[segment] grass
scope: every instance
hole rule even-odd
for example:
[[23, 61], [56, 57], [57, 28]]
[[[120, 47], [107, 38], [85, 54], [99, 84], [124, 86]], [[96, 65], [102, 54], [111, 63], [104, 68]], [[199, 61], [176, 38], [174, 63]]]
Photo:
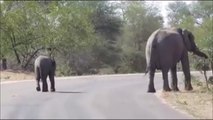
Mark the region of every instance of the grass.
[[184, 112], [188, 113], [196, 118], [201, 119], [213, 119], [213, 84], [209, 84], [209, 90], [207, 89], [206, 84], [205, 82], [202, 82], [194, 77], [192, 77], [192, 82], [193, 90], [191, 91], [186, 91], [182, 88], [180, 92], [162, 92], [161, 96], [164, 100], [175, 108]]
[[8, 69], [9, 70], [0, 71], [0, 79], [2, 83], [2, 81], [15, 80], [24, 80], [35, 79], [34, 74], [33, 72], [19, 71], [21, 70], [17, 71], [16, 69], [16, 71]]

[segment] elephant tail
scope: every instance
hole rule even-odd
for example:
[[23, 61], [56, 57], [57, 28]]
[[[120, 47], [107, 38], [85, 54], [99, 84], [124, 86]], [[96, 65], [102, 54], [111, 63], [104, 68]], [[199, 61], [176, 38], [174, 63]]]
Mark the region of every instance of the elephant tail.
[[155, 38], [152, 42], [152, 44], [147, 47], [146, 54], [146, 60], [147, 66], [145, 71], [145, 75], [150, 71], [150, 67], [154, 65], [156, 61], [156, 57], [157, 53], [156, 55], [157, 49], [156, 51], [157, 47], [156, 48], [157, 44], [156, 46], [156, 41]]
[[151, 68], [155, 67], [157, 63], [156, 64], [157, 60], [158, 50], [157, 51], [158, 47], [157, 36], [160, 30], [161, 29], [159, 29], [155, 31], [149, 38], [147, 42], [146, 49], [146, 61], [147, 65], [145, 73], [145, 75], [149, 72]]
[[149, 66], [147, 65], [145, 73], [145, 76], [149, 71]]

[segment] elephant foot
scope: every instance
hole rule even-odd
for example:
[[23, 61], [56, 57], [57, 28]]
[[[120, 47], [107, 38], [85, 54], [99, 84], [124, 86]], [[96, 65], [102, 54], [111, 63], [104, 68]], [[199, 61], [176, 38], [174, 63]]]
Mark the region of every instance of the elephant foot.
[[42, 92], [48, 92], [48, 90], [47, 89], [43, 89]]
[[41, 90], [40, 87], [36, 87], [36, 90], [39, 91]]
[[148, 87], [148, 91], [147, 92], [151, 93], [155, 93], [156, 91], [154, 85], [154, 84], [149, 83]]
[[155, 88], [150, 89], [150, 87], [147, 92], [151, 93], [155, 93], [156, 92]]
[[174, 87], [173, 86], [172, 91], [176, 91], [174, 92], [179, 91], [179, 88], [178, 87]]
[[55, 89], [51, 89], [51, 92], [55, 92]]
[[168, 87], [164, 87], [163, 90], [166, 92], [170, 92], [172, 90]]
[[189, 91], [193, 90], [193, 88], [191, 84], [189, 84], [185, 86], [185, 90]]

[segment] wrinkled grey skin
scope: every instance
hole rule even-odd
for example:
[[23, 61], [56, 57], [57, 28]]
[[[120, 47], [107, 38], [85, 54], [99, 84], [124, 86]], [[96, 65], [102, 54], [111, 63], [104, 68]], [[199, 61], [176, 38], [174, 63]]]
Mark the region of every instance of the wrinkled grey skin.
[[182, 67], [184, 73], [185, 79], [185, 89], [188, 90], [192, 90], [190, 70], [188, 56], [188, 52], [191, 52], [201, 57], [208, 58], [206, 54], [202, 53], [197, 47], [194, 41], [194, 37], [192, 33], [186, 30], [183, 30], [179, 28], [161, 28], [152, 33], [147, 42], [146, 47], [146, 55], [147, 69], [146, 73], [149, 72], [149, 79], [148, 92], [155, 92], [154, 83], [154, 78], [155, 70], [159, 68], [162, 72], [163, 80], [163, 90], [166, 91], [171, 91], [168, 81], [168, 71], [171, 70], [172, 81], [171, 86], [173, 91], [179, 91], [178, 87], [177, 82], [176, 66], [179, 61], [181, 61]]
[[47, 92], [48, 90], [47, 77], [48, 75], [50, 80], [51, 86], [51, 92], [54, 92], [55, 90], [55, 82], [54, 78], [56, 66], [55, 60], [52, 59], [46, 56], [38, 56], [40, 57], [36, 58], [34, 65], [35, 71], [36, 80], [37, 84], [36, 90], [39, 91], [41, 90], [40, 87], [40, 79], [42, 80], [42, 92]]

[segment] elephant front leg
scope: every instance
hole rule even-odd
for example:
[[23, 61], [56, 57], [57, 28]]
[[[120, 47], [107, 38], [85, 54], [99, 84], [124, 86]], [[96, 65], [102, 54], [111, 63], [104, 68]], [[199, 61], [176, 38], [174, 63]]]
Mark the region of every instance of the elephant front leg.
[[177, 84], [178, 78], [177, 80], [177, 75], [176, 64], [175, 66], [171, 68], [171, 73], [172, 81], [171, 86], [173, 91], [179, 91], [178, 86], [178, 82]]
[[166, 91], [171, 91], [170, 86], [169, 88], [168, 77], [168, 70], [162, 70], [163, 78], [163, 82], [164, 80], [163, 85], [163, 90]]
[[154, 85], [154, 79], [155, 69], [151, 69], [153, 70], [150, 70], [149, 75], [149, 81], [148, 92], [153, 92], [151, 93], [156, 92]]
[[187, 52], [182, 58], [181, 60], [183, 72], [184, 72], [185, 80], [185, 90], [193, 90], [191, 83], [191, 78], [189, 65], [188, 54]]

